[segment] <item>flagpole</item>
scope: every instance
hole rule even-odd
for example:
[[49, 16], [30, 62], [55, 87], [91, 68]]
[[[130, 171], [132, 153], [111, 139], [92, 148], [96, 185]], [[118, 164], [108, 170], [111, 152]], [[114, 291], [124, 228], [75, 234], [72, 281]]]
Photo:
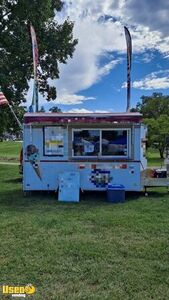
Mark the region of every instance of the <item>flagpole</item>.
[[[126, 111], [129, 112], [130, 110], [130, 105], [131, 91], [131, 81], [130, 76], [128, 73], [127, 78], [127, 104]], [[129, 73], [129, 71], [127, 72]]]
[[38, 101], [39, 103], [38, 98], [38, 81], [36, 76], [35, 83], [35, 111], [38, 112], [39, 108]]
[[130, 110], [131, 93], [131, 68], [132, 52], [132, 42], [130, 33], [127, 27], [124, 26], [126, 42], [127, 46], [127, 103], [126, 112], [129, 112]]
[[9, 103], [5, 96], [1, 90], [1, 86], [0, 88], [0, 106], [3, 105], [9, 105], [7, 106], [11, 109], [10, 110], [12, 113], [14, 117], [17, 122], [17, 123], [21, 130], [23, 130], [21, 123], [17, 117], [12, 107]]
[[8, 103], [8, 107], [9, 107], [14, 117], [17, 122], [17, 123], [21, 130], [23, 130], [23, 128], [21, 124], [14, 111], [11, 105]]

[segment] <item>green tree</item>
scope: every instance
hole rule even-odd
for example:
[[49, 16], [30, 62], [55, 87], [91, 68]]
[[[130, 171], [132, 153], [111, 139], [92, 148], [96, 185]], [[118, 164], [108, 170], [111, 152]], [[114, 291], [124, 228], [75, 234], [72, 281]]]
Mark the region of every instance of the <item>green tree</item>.
[[[2, 141], [4, 132], [7, 132], [11, 134], [15, 134], [16, 136], [20, 134], [20, 130], [21, 131], [19, 126], [8, 106], [1, 106], [0, 109], [0, 120], [1, 124], [0, 129], [0, 137]], [[14, 105], [13, 108], [20, 122], [22, 123], [24, 114], [26, 111], [26, 107]]]
[[164, 158], [164, 153], [168, 142], [169, 134], [169, 116], [163, 114], [156, 119], [152, 118], [148, 118], [144, 120], [148, 127], [148, 140], [150, 145], [153, 146], [159, 150], [160, 156], [162, 158]]
[[61, 109], [56, 106], [54, 106], [48, 110], [51, 111], [52, 113], [56, 112], [54, 113], [61, 113], [62, 112]]
[[45, 112], [45, 110], [44, 106], [41, 106], [39, 110], [39, 112]]
[[161, 93], [153, 93], [152, 96], [142, 96], [141, 98], [142, 102], [139, 102], [136, 107], [136, 111], [137, 111], [143, 114], [144, 122], [147, 124], [148, 128], [148, 145], [158, 149], [160, 154], [160, 158], [164, 158], [164, 153], [167, 146], [167, 141], [169, 137], [169, 96], [167, 95], [165, 96]]
[[137, 103], [136, 110], [142, 113], [144, 118], [151, 118], [155, 119], [162, 115], [163, 114], [169, 114], [169, 95], [166, 95], [166, 96], [161, 93], [153, 93], [152, 96], [142, 96], [141, 98], [141, 102]]
[[4, 94], [10, 103], [20, 104], [21, 102], [25, 102], [25, 96], [29, 87], [28, 83], [33, 74], [32, 49], [29, 28], [30, 22], [34, 27], [36, 32], [39, 50], [39, 61], [41, 68], [41, 72], [39, 72], [40, 84], [39, 90], [41, 94], [47, 93], [47, 100], [56, 99], [56, 89], [48, 83], [48, 78], [55, 79], [59, 78], [59, 71], [58, 64], [63, 63], [65, 64], [68, 58], [72, 56], [78, 40], [73, 39], [73, 24], [69, 19], [65, 20], [63, 24], [58, 24], [56, 20], [57, 18], [57, 12], [63, 8], [63, 2], [59, 0], [0, 0], [0, 85]]

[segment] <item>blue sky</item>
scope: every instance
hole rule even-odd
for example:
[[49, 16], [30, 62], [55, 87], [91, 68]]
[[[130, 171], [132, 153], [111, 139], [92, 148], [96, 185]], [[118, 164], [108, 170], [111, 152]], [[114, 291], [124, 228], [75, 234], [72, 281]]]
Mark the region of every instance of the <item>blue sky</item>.
[[51, 106], [56, 105], [64, 111], [77, 112], [113, 112], [126, 110], [126, 90], [125, 86], [126, 78], [126, 45], [124, 31], [124, 26], [127, 26], [130, 31], [132, 38], [133, 49], [132, 64], [132, 71], [131, 75], [132, 79], [131, 106], [134, 107], [142, 95], [150, 95], [154, 92], [161, 92], [164, 94], [169, 94], [169, 38], [168, 34], [169, 22], [168, 14], [169, 8], [169, 2], [165, 0], [144, 0], [140, 1], [136, 0], [104, 0], [94, 0], [96, 1], [82, 0], [70, 1], [66, 0], [64, 8], [61, 13], [56, 15], [56, 22], [61, 23], [68, 17], [75, 22], [74, 29], [74, 35], [79, 41], [73, 56], [66, 65], [60, 65], [60, 79], [52, 83], [57, 87], [58, 98], [49, 104], [40, 97], [40, 106], [44, 105], [46, 110]]

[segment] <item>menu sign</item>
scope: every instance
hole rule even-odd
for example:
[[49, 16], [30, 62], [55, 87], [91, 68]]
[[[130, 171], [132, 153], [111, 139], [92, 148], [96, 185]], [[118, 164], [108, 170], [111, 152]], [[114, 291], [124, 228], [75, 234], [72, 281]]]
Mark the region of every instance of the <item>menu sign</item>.
[[45, 148], [44, 146], [45, 151], [45, 155], [58, 156], [63, 156], [64, 154], [64, 130], [62, 127], [58, 126], [47, 126], [49, 127], [45, 127], [44, 134], [44, 138]]

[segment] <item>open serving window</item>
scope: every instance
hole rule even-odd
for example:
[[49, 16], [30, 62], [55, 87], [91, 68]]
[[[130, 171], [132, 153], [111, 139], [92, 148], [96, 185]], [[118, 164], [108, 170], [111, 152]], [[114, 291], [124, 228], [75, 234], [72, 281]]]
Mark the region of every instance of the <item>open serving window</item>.
[[83, 129], [75, 129], [72, 131], [73, 149], [73, 157], [86, 156], [88, 157], [93, 156], [112, 157], [112, 156], [117, 157], [128, 157], [129, 155], [129, 142], [130, 130], [128, 129], [87, 129], [89, 130]]
[[100, 150], [100, 130], [96, 129], [91, 129], [87, 130], [83, 129], [84, 130], [73, 130], [73, 156], [96, 156], [99, 154]]
[[44, 129], [44, 155], [49, 156], [63, 156], [64, 154], [64, 131], [63, 127], [59, 126], [45, 126]]

